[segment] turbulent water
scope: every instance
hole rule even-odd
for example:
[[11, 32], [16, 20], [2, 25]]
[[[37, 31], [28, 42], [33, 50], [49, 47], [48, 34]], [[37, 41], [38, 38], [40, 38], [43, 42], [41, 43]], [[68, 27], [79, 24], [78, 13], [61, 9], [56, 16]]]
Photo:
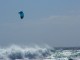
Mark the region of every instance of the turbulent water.
[[71, 49], [65, 48], [67, 49], [63, 48], [47, 48], [33, 47], [35, 48], [26, 47], [12, 46], [11, 47], [5, 48], [0, 48], [0, 60], [80, 60], [80, 49], [74, 48], [76, 49], [72, 48]]

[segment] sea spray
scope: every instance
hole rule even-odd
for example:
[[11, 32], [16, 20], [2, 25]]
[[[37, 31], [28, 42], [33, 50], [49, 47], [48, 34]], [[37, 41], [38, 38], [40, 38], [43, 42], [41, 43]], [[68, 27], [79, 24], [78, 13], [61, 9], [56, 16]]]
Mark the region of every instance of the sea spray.
[[22, 47], [16, 45], [12, 46], [5, 48], [0, 48], [0, 59], [7, 60], [17, 60], [15, 59], [20, 60], [18, 59], [22, 60], [20, 59], [25, 60], [36, 59], [34, 60], [38, 59], [39, 60], [39, 59], [44, 60], [42, 59], [48, 60], [52, 60], [50, 59], [57, 60], [64, 60], [75, 59], [80, 57], [80, 50], [78, 49], [79, 50], [75, 49], [76, 50], [72, 49], [60, 49], [50, 48], [52, 47], [48, 48], [50, 47], [46, 48], [48, 47], [43, 48], [36, 46], [38, 47]]

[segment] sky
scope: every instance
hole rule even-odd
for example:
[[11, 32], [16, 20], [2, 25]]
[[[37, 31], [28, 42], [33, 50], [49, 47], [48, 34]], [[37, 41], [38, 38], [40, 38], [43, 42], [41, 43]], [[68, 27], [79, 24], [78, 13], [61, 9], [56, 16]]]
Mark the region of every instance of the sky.
[[[6, 46], [14, 44], [19, 45], [27, 45], [25, 46], [29, 45], [33, 46], [34, 45], [40, 45], [38, 46], [48, 45], [54, 47], [79, 47], [80, 45], [80, 0], [0, 0], [0, 46]], [[24, 13], [24, 19], [20, 19], [20, 17], [18, 13], [19, 11], [23, 11]]]

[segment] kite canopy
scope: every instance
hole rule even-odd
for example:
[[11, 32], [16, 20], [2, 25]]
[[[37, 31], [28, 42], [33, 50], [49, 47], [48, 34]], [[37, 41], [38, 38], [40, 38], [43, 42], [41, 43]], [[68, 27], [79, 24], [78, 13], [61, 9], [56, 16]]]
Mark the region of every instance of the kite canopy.
[[24, 15], [23, 11], [20, 11], [19, 14], [21, 19], [25, 18], [24, 17]]

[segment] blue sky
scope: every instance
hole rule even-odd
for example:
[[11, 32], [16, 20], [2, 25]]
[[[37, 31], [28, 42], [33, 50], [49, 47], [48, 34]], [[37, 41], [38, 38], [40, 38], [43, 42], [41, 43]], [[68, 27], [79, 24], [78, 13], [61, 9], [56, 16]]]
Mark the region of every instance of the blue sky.
[[[80, 0], [1, 0], [0, 3], [0, 44], [1, 46], [5, 46], [13, 44], [22, 45], [30, 45], [34, 44], [39, 45], [44, 45], [46, 44], [54, 47], [59, 46], [57, 47], [62, 46], [80, 46], [80, 27], [79, 29], [80, 25]], [[18, 13], [19, 11], [23, 11], [25, 16], [23, 20], [21, 20]]]

